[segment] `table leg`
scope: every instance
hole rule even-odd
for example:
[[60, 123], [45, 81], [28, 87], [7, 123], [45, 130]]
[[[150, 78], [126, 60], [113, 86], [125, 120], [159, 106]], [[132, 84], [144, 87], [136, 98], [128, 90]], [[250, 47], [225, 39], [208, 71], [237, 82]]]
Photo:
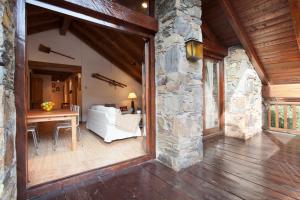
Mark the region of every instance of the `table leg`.
[[77, 141], [77, 137], [76, 124], [76, 116], [73, 116], [71, 120], [72, 130], [72, 145], [71, 149], [74, 150], [76, 150]]

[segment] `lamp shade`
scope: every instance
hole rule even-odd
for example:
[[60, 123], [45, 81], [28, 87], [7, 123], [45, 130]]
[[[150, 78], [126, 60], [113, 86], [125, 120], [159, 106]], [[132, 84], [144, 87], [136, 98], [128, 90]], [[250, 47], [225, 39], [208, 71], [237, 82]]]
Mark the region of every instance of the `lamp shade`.
[[186, 55], [187, 59], [192, 61], [196, 61], [203, 58], [203, 44], [201, 42], [194, 40], [190, 40], [186, 42]]
[[134, 92], [131, 92], [130, 94], [129, 92], [128, 99], [136, 99], [137, 97], [137, 96]]

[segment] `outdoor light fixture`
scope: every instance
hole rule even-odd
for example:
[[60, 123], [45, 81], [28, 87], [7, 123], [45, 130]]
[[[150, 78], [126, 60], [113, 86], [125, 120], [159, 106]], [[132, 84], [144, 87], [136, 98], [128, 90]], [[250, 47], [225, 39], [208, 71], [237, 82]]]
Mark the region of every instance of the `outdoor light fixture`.
[[145, 1], [144, 3], [143, 1], [142, 6], [144, 9], [148, 8], [148, 5]]
[[196, 62], [194, 61], [196, 61], [203, 58], [203, 43], [200, 42], [192, 39], [193, 40], [190, 40], [186, 41], [186, 56], [188, 60]]

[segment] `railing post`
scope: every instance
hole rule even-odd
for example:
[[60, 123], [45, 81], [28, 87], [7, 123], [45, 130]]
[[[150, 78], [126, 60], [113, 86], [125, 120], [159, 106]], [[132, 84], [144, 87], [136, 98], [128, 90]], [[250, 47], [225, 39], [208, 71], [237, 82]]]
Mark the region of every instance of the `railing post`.
[[283, 105], [284, 119], [284, 129], [287, 129], [288, 127], [287, 118], [288, 120], [287, 115], [287, 105]]
[[275, 107], [275, 128], [279, 128], [279, 119], [278, 108], [278, 104], [274, 105]]
[[296, 127], [296, 105], [292, 105], [292, 109], [293, 117], [292, 116], [293, 120], [293, 125], [292, 126], [295, 131]]
[[268, 129], [272, 128], [271, 127], [271, 104], [268, 104]]

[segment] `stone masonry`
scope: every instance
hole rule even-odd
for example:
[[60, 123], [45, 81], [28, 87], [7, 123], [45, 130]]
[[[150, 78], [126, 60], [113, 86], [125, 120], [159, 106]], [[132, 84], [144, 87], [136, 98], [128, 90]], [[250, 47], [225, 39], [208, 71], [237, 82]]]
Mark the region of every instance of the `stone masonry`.
[[0, 0], [0, 18], [1, 22], [0, 29], [0, 199], [11, 200], [16, 198], [16, 194], [17, 190], [16, 185], [16, 162], [15, 141], [16, 129], [15, 125], [16, 121], [15, 107], [14, 92], [14, 72], [15, 68], [14, 51], [14, 17], [12, 12], [14, 7], [13, 2], [15, 1], [7, 0]]
[[157, 158], [166, 165], [176, 170], [179, 170], [194, 164], [202, 159], [203, 154], [202, 139], [202, 126], [203, 122], [202, 117], [203, 96], [202, 85], [202, 59], [194, 63], [187, 60], [185, 50], [185, 42], [190, 39], [195, 39], [202, 42], [201, 23], [201, 0], [161, 0], [156, 2], [156, 17], [159, 23], [159, 31], [156, 35], [156, 92], [157, 136], [156, 140], [157, 150]]
[[229, 48], [228, 55], [224, 60], [225, 66], [225, 135], [227, 136], [239, 138], [246, 140], [262, 131], [262, 97], [261, 92], [262, 86], [261, 82], [248, 57], [245, 52], [245, 50], [238, 46]]

